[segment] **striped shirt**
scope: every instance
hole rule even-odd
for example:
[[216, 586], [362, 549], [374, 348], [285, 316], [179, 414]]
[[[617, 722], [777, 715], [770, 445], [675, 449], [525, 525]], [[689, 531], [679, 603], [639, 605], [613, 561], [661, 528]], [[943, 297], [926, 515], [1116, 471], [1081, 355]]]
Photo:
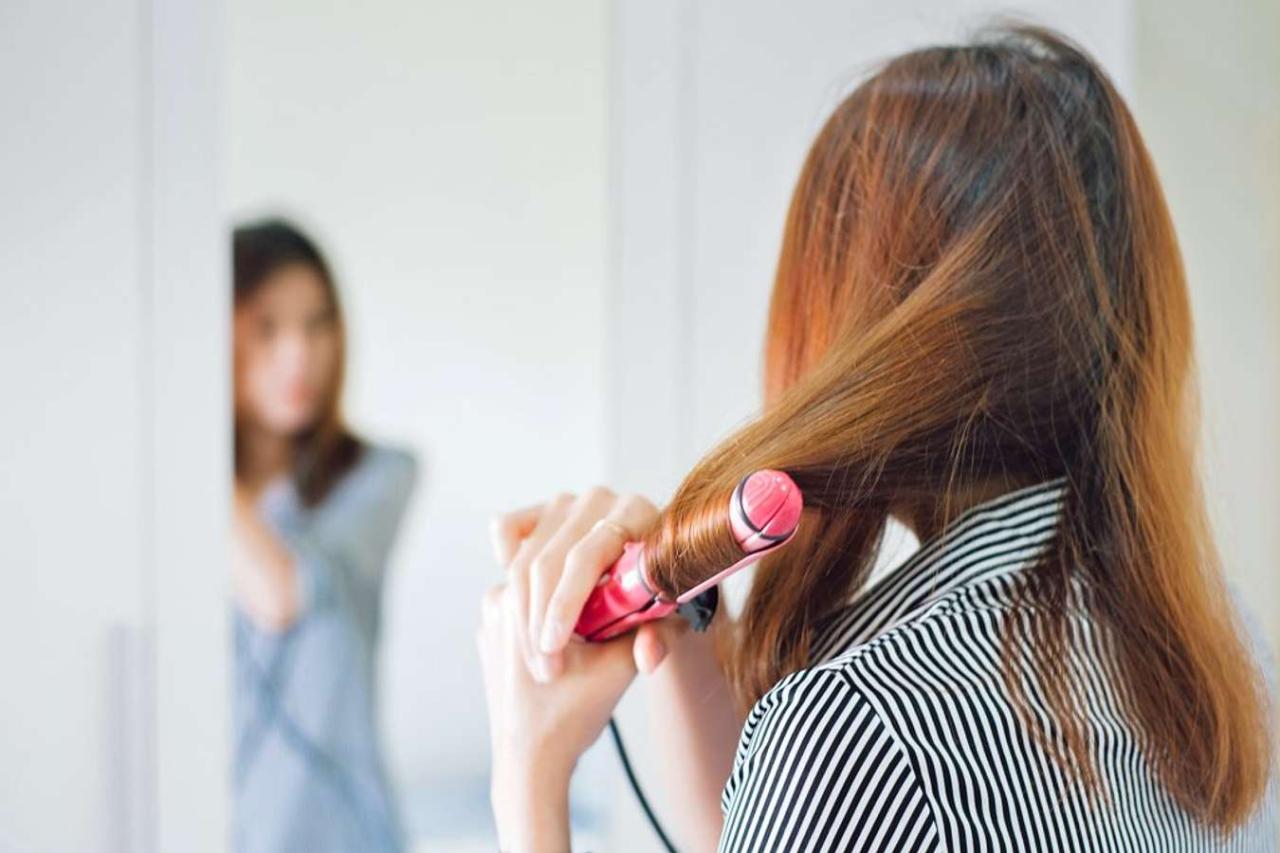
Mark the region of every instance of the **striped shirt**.
[[[811, 667], [789, 674], [760, 699], [748, 716], [721, 802], [725, 818], [720, 851], [852, 850], [1276, 850], [1277, 785], [1274, 779], [1253, 818], [1228, 837], [1212, 834], [1177, 806], [1142, 756], [1136, 731], [1121, 713], [1117, 686], [1109, 680], [1099, 638], [1086, 612], [1072, 608], [1068, 646], [1082, 679], [1083, 722], [1104, 794], [1094, 799], [1065, 775], [1024, 724], [1002, 677], [1002, 627], [1010, 615], [1016, 578], [1045, 552], [1056, 531], [1065, 486], [1061, 478], [1011, 493], [973, 508], [892, 572], [822, 624]], [[1034, 680], [1027, 696], [1032, 712], [1055, 732]]]

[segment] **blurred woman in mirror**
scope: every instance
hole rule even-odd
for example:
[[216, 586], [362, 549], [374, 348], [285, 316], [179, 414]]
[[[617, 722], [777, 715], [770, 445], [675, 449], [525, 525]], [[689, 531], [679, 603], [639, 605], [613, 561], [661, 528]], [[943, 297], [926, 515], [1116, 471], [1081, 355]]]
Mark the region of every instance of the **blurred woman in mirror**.
[[333, 276], [318, 247], [292, 224], [274, 220], [245, 224], [233, 233], [235, 486], [232, 534], [235, 650], [235, 844], [242, 850], [400, 850], [401, 840], [393, 799], [378, 750], [374, 708], [375, 661], [383, 571], [417, 473], [411, 455], [359, 439], [344, 424], [339, 407], [344, 373], [344, 327]]

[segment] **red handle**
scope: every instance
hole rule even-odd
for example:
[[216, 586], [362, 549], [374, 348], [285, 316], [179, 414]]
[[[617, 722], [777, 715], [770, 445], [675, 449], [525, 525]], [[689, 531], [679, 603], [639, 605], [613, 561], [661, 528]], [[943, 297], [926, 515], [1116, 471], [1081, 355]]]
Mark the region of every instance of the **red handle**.
[[644, 621], [665, 616], [676, 608], [676, 604], [657, 601], [656, 594], [647, 587], [643, 573], [643, 545], [638, 542], [629, 542], [624, 547], [623, 554], [601, 576], [579, 616], [574, 633], [593, 641], [599, 641], [619, 635]]

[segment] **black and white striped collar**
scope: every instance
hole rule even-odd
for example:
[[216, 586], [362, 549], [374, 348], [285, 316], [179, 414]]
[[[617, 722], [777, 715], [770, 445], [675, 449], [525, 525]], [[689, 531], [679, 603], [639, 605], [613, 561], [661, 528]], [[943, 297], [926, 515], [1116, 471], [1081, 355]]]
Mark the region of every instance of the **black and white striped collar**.
[[816, 664], [854, 644], [866, 642], [903, 619], [957, 589], [1007, 575], [1034, 564], [1052, 541], [1057, 529], [1067, 488], [1065, 476], [1022, 488], [974, 506], [957, 517], [942, 533], [926, 542], [905, 561], [823, 623], [811, 658]]

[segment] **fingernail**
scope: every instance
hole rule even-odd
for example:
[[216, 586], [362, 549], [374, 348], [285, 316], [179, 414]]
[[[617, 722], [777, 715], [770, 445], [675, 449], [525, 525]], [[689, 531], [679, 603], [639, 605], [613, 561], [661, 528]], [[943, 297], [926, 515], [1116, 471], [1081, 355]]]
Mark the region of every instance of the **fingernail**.
[[539, 644], [542, 652], [549, 654], [558, 650], [563, 643], [565, 631], [564, 624], [557, 619], [548, 619], [545, 623], [541, 632]]

